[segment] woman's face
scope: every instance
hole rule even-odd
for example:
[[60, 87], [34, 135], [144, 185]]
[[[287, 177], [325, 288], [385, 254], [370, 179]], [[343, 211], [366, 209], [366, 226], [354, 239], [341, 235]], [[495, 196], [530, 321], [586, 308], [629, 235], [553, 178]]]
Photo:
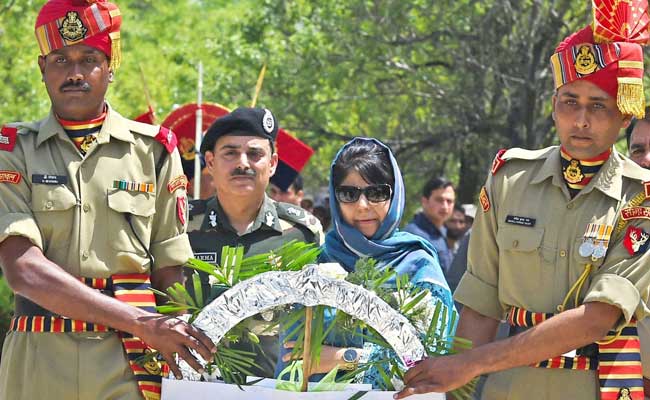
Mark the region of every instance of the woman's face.
[[[365, 195], [362, 193], [358, 200], [352, 203], [345, 203], [338, 201], [343, 220], [348, 224], [360, 231], [365, 237], [370, 238], [376, 233], [387, 214], [391, 203], [391, 199], [381, 202], [369, 202]], [[349, 172], [345, 179], [341, 182], [341, 186], [354, 186], [362, 189], [370, 186], [361, 176], [358, 172], [353, 170]]]

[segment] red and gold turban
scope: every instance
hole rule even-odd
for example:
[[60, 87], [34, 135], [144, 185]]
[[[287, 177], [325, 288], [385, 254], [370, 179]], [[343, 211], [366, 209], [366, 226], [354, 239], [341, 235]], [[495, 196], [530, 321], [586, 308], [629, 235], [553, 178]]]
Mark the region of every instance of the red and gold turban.
[[643, 119], [645, 107], [645, 97], [643, 87], [643, 52], [641, 46], [647, 44], [650, 38], [650, 20], [647, 0], [593, 0], [594, 23], [569, 36], [559, 44], [550, 60], [556, 89], [575, 80], [584, 79], [593, 83], [617, 100], [617, 105], [621, 113]]
[[41, 52], [45, 56], [51, 52], [63, 47], [81, 43], [97, 49], [105, 53], [110, 58], [110, 67], [114, 70], [118, 68], [121, 60], [120, 37], [120, 27], [122, 20], [120, 11], [116, 5], [105, 0], [49, 0], [41, 9], [38, 15], [35, 26], [35, 33]]

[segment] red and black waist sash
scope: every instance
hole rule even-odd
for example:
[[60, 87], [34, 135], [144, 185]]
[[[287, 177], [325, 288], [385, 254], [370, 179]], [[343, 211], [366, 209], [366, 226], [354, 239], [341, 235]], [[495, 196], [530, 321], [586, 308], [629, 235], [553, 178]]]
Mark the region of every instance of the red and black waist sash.
[[[168, 365], [151, 354], [153, 350], [140, 339], [126, 332], [118, 332], [123, 344], [128, 361], [144, 400], [158, 400], [161, 396], [161, 381], [163, 376], [167, 376], [169, 370]], [[147, 311], [156, 312], [155, 296], [151, 290], [149, 275], [145, 274], [117, 274], [107, 278], [79, 278], [80, 281], [89, 286], [126, 303]], [[60, 333], [69, 332], [107, 332], [113, 329], [103, 325], [56, 316], [45, 316], [31, 315], [29, 316], [16, 316], [11, 320], [10, 331], [23, 332]]]
[[[633, 319], [620, 333], [610, 331], [607, 337], [604, 341], [595, 344], [597, 349], [596, 354], [568, 356], [558, 356], [537, 363], [531, 366], [542, 368], [558, 368], [578, 370], [594, 370], [598, 372], [601, 400], [614, 400], [623, 399], [644, 400], [643, 379], [640, 352], [640, 345], [637, 332], [636, 321]], [[554, 316], [552, 313], [535, 313], [513, 306], [508, 313], [507, 321], [511, 326], [520, 327], [532, 327]]]

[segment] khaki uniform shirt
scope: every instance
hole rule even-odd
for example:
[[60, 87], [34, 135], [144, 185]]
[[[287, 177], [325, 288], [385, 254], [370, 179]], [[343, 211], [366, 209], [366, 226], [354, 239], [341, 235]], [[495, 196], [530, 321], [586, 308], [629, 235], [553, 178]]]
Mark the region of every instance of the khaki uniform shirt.
[[[581, 257], [578, 251], [588, 224], [593, 223], [615, 226], [622, 208], [635, 196], [645, 190], [641, 182], [650, 180], [650, 173], [615, 151], [590, 183], [572, 200], [562, 176], [559, 147], [552, 147], [536, 151], [512, 149], [504, 153], [505, 165], [487, 179], [486, 188], [490, 209], [477, 212], [470, 241], [467, 269], [455, 293], [455, 299], [482, 314], [501, 321], [509, 309], [514, 306], [536, 312], [555, 313], [573, 284], [577, 281], [592, 257]], [[650, 253], [631, 255], [623, 245], [626, 229], [612, 234], [606, 256], [592, 263], [594, 268], [580, 294], [580, 303], [596, 301], [614, 305], [621, 309], [625, 323], [633, 316], [641, 320], [648, 312], [646, 302], [650, 280]], [[523, 367], [489, 375], [483, 394], [484, 399], [598, 399], [597, 377], [595, 371], [577, 371]], [[650, 233], [650, 220], [633, 218], [628, 223]], [[521, 224], [507, 223], [517, 217]], [[567, 308], [573, 307], [573, 296]], [[646, 199], [642, 206], [650, 205]]]
[[[19, 183], [0, 182], [0, 242], [11, 236], [24, 236], [43, 251], [46, 257], [74, 276], [105, 278], [117, 273], [143, 273], [160, 268], [184, 264], [192, 255], [183, 220], [188, 218], [183, 202], [186, 197], [184, 187], [170, 192], [166, 184], [183, 173], [177, 149], [170, 154], [155, 138], [160, 128], [125, 119], [110, 108], [97, 139], [97, 143], [83, 158], [53, 115], [33, 124], [12, 124], [19, 128], [14, 151], [0, 151], [0, 170], [21, 174]], [[4, 344], [0, 369], [0, 400], [52, 398], [57, 399], [141, 399], [121, 343], [116, 333], [26, 333], [14, 332], [7, 335]], [[115, 180], [154, 184], [152, 193], [114, 189]], [[17, 295], [17, 315], [29, 315], [48, 313]], [[148, 247], [155, 260], [155, 266], [151, 265], [145, 249], [138, 240]], [[167, 153], [158, 175], [155, 166], [163, 153]], [[131, 214], [132, 230], [124, 215]], [[42, 180], [38, 175], [48, 175], [49, 179]]]
[[[230, 223], [216, 197], [208, 201], [200, 200], [191, 202], [189, 237], [195, 257], [214, 264], [221, 264], [221, 250], [223, 246], [244, 246], [244, 257], [249, 257], [273, 250], [293, 240], [320, 245], [324, 239], [320, 222], [311, 214], [297, 206], [286, 203], [277, 202], [265, 195], [264, 201], [255, 219], [249, 228], [240, 236]], [[269, 323], [258, 317], [251, 317], [244, 322], [261, 340], [260, 344], [265, 355], [262, 355], [256, 347], [243, 342], [234, 347], [257, 353], [256, 363], [260, 368], [253, 368], [252, 371], [256, 376], [273, 377], [279, 351], [279, 339], [275, 329], [269, 329]], [[200, 273], [206, 303], [222, 294], [222, 288], [210, 286], [207, 274]], [[192, 284], [188, 284], [188, 290], [193, 292]]]

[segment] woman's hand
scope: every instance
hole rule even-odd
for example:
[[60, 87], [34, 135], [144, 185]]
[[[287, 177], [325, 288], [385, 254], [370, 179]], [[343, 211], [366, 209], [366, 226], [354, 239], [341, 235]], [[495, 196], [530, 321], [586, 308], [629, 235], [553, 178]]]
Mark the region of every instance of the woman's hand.
[[[312, 363], [311, 372], [312, 374], [327, 373], [337, 366], [341, 366], [346, 363], [343, 360], [343, 354], [347, 348], [342, 348], [325, 345], [323, 345], [321, 351], [320, 359], [318, 364], [315, 363], [315, 359]], [[285, 362], [289, 362], [293, 359], [301, 359], [301, 354], [292, 358], [292, 354], [288, 353], [281, 358]], [[289, 349], [293, 349], [295, 345], [296, 341], [289, 341], [284, 344], [284, 348]]]

